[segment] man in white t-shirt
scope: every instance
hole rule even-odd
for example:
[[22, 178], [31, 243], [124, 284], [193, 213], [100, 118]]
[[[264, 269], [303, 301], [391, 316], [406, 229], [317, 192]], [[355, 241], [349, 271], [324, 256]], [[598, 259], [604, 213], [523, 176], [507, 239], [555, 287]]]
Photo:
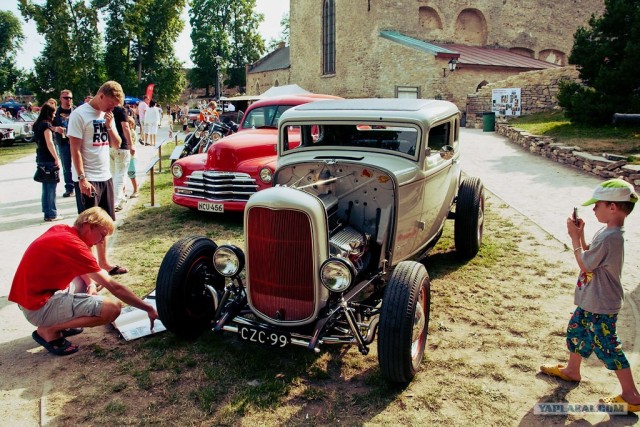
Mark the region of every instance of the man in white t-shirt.
[[146, 112], [148, 111], [149, 107], [148, 103], [150, 98], [145, 94], [142, 101], [138, 105], [138, 116], [140, 128], [140, 141], [146, 141], [145, 137], [144, 124], [146, 116]]
[[[70, 114], [68, 122], [67, 135], [69, 139], [73, 166], [72, 170], [78, 214], [94, 206], [101, 206], [115, 221], [115, 206], [113, 182], [110, 167], [110, 147], [119, 148], [122, 141], [117, 131], [116, 125], [112, 111], [117, 105], [121, 105], [124, 100], [124, 93], [120, 84], [114, 81], [108, 81], [102, 85], [93, 99], [77, 108]], [[96, 245], [99, 265], [112, 275], [128, 273], [127, 269], [110, 263], [107, 259], [107, 244], [106, 239]]]

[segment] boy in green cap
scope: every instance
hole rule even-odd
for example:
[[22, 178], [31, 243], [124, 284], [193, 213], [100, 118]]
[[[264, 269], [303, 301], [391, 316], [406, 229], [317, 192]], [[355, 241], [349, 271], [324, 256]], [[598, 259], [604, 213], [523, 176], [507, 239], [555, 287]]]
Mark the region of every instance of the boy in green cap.
[[616, 332], [617, 316], [621, 308], [624, 296], [621, 280], [621, 275], [624, 258], [624, 224], [626, 217], [630, 214], [638, 200], [638, 196], [631, 184], [621, 179], [611, 179], [600, 184], [595, 190], [592, 198], [581, 205], [586, 206], [594, 204], [593, 210], [598, 221], [606, 225], [595, 234], [591, 244], [587, 244], [584, 235], [584, 221], [580, 219], [567, 218], [567, 229], [573, 245], [574, 254], [581, 272], [575, 289], [574, 302], [577, 306], [569, 322], [566, 341], [570, 353], [567, 365], [558, 364], [541, 366], [541, 372], [571, 382], [581, 381], [580, 367], [582, 359], [590, 356], [593, 351], [608, 369], [615, 371], [622, 388], [622, 393], [617, 396], [601, 399], [601, 403], [618, 403], [627, 404], [628, 411], [633, 412], [640, 411], [640, 394], [634, 382], [630, 366]]

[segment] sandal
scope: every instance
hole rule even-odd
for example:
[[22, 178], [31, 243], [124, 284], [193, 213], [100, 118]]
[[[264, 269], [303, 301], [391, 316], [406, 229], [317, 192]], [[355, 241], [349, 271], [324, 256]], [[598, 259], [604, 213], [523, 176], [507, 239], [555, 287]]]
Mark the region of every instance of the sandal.
[[80, 334], [81, 333], [85, 330], [84, 329], [80, 327], [81, 328], [68, 328], [61, 331], [63, 337], [65, 338]]
[[139, 193], [137, 192], [132, 193], [129, 197], [130, 198], [137, 198], [139, 197]]
[[73, 344], [68, 341], [63, 337], [53, 340], [48, 342], [37, 333], [35, 330], [32, 334], [32, 338], [49, 352], [53, 354], [58, 356], [62, 356], [69, 355], [75, 353], [79, 350], [79, 346]]
[[128, 273], [128, 270], [125, 268], [118, 265], [116, 265], [110, 270], [109, 270], [108, 274], [112, 276], [115, 275], [120, 275]]
[[617, 404], [627, 404], [627, 412], [636, 412], [640, 411], [640, 405], [632, 404], [628, 403], [621, 395], [617, 395], [599, 399], [599, 403], [610, 404], [608, 405]]
[[561, 372], [561, 369], [565, 367], [560, 364], [555, 365], [542, 365], [539, 370], [543, 373], [553, 377], [556, 377], [568, 382], [579, 382], [581, 381], [570, 377]]

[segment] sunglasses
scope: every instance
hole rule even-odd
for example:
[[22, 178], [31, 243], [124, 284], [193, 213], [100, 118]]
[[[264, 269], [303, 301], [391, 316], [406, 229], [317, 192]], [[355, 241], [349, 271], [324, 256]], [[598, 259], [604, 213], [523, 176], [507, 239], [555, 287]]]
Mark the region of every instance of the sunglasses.
[[62, 99], [68, 100], [72, 100], [73, 98], [74, 97], [64, 96], [66, 97], [62, 97]]

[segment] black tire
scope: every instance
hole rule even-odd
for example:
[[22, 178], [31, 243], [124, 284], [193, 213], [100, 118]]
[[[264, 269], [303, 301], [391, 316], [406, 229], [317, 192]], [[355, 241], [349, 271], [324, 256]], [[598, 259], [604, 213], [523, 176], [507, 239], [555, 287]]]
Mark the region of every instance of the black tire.
[[217, 245], [211, 240], [204, 237], [192, 236], [181, 239], [172, 246], [164, 257], [159, 270], [156, 282], [156, 289], [157, 307], [160, 318], [167, 329], [182, 338], [196, 338], [209, 328], [215, 313], [215, 309], [212, 297], [205, 285], [210, 284], [220, 294], [224, 289], [224, 278], [215, 271], [212, 257]]
[[455, 214], [454, 237], [455, 245], [458, 256], [464, 259], [471, 259], [477, 254], [482, 243], [484, 220], [485, 201], [483, 184], [479, 178], [465, 178], [462, 182], [458, 191]]
[[378, 359], [381, 373], [389, 382], [408, 384], [414, 377], [419, 369], [426, 346], [430, 311], [430, 280], [424, 265], [413, 261], [403, 261], [397, 265], [393, 272], [385, 290], [380, 317], [378, 340]]

